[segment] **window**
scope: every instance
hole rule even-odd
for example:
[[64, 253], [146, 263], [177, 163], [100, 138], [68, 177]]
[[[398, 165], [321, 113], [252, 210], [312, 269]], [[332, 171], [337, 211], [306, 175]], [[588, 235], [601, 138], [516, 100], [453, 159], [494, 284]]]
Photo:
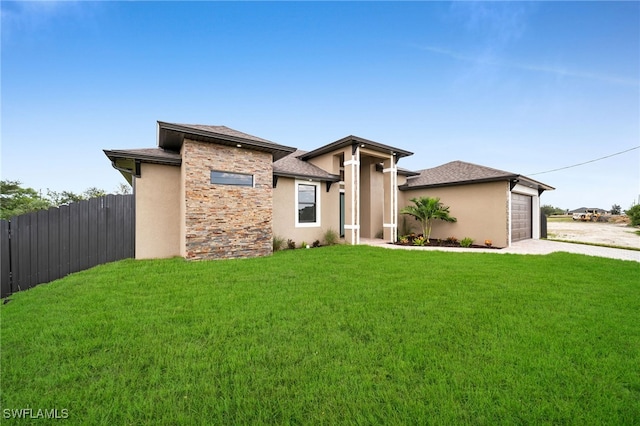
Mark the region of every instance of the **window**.
[[305, 227], [320, 226], [320, 219], [319, 215], [320, 209], [320, 187], [319, 183], [311, 182], [296, 182], [296, 226]]
[[217, 171], [213, 170], [211, 173], [211, 183], [214, 184], [229, 185], [242, 186], [246, 186], [253, 187], [254, 184], [253, 175], [249, 174], [235, 173], [221, 171]]

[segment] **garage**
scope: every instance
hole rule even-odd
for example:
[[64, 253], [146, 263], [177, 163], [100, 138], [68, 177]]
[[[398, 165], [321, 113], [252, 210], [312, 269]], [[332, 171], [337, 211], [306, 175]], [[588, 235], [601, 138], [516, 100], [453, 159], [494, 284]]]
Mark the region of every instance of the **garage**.
[[532, 196], [513, 193], [511, 195], [511, 242], [532, 238]]

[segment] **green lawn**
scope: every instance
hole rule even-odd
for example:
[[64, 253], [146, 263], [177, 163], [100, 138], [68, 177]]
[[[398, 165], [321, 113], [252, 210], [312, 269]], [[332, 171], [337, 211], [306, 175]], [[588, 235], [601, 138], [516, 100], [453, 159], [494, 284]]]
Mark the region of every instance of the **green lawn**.
[[3, 410], [27, 408], [67, 410], [67, 423], [116, 425], [241, 424], [525, 424], [628, 425], [640, 423], [640, 263], [558, 253], [546, 256], [389, 250], [368, 247], [336, 246], [317, 249], [278, 252], [273, 257], [243, 260], [189, 262], [179, 259], [155, 261], [123, 261], [97, 267], [13, 296], [1, 309], [1, 405]]

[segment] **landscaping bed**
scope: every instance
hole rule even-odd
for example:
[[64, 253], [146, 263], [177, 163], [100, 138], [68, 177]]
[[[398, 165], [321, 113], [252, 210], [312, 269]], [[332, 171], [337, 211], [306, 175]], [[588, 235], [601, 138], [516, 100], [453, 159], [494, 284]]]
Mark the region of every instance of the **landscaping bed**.
[[490, 249], [501, 249], [498, 247], [493, 247], [491, 240], [486, 240], [484, 245], [474, 244], [472, 240], [467, 238], [460, 240], [456, 238], [452, 237], [445, 239], [436, 239], [432, 238], [428, 241], [421, 235], [409, 235], [401, 237], [397, 242], [388, 244], [391, 244], [404, 246], [425, 247], [438, 247], [467, 248]]

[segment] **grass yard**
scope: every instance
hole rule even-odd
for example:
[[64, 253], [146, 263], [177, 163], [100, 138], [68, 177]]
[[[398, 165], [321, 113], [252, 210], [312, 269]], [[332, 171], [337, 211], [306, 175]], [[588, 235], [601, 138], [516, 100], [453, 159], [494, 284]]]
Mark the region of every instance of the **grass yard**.
[[1, 309], [1, 404], [5, 418], [8, 409], [67, 410], [69, 424], [151, 424], [155, 425], [208, 424], [599, 424], [625, 425], [640, 424], [640, 267], [638, 263], [559, 253], [546, 256], [389, 250], [369, 247], [337, 246], [326, 248], [277, 252], [273, 257], [243, 260], [192, 262], [176, 259], [152, 261], [123, 261], [97, 267], [13, 296]]

